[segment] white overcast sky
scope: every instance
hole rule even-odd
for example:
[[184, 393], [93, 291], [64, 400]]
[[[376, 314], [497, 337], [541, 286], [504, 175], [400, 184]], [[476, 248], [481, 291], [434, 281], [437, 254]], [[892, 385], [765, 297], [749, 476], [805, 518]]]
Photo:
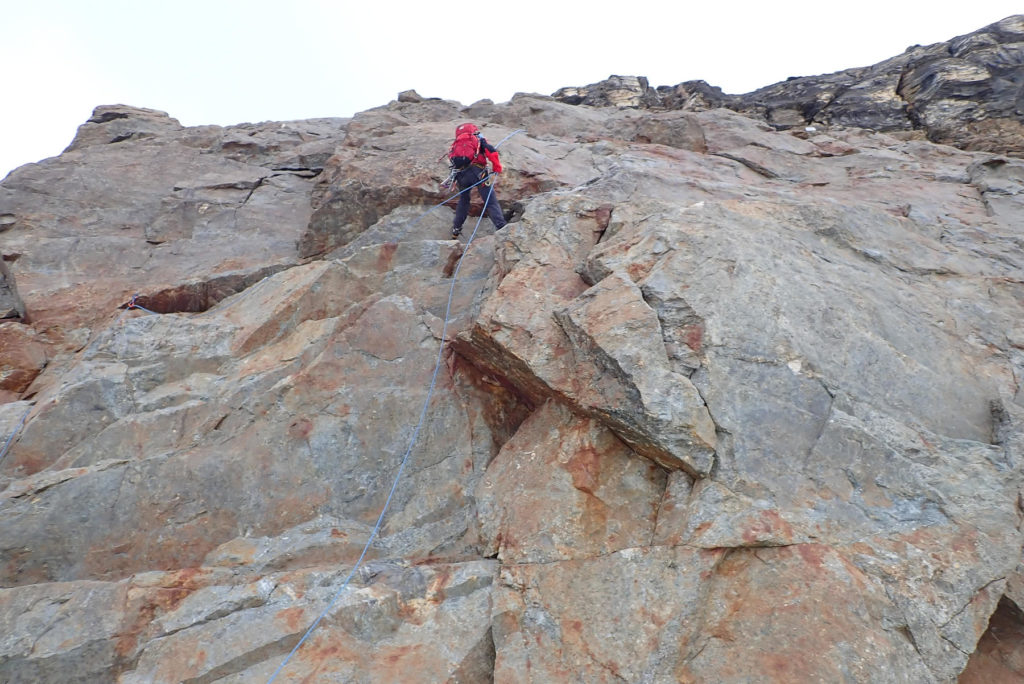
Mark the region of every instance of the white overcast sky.
[[563, 86], [589, 85], [613, 74], [647, 76], [654, 87], [700, 78], [731, 93], [742, 93], [794, 76], [813, 75], [873, 64], [904, 51], [909, 45], [935, 43], [970, 32], [1024, 10], [1022, 0], [977, 0], [970, 2], [847, 0], [840, 2], [791, 3], [739, 0], [628, 0], [624, 2], [536, 0], [499, 1], [323, 0], [180, 0], [174, 3], [145, 0], [7, 0], [0, 11], [0, 179], [16, 166], [59, 154], [97, 105], [121, 103], [164, 110], [187, 126], [342, 116], [388, 103], [406, 89], [467, 104], [486, 98], [502, 103], [518, 92], [551, 93]]

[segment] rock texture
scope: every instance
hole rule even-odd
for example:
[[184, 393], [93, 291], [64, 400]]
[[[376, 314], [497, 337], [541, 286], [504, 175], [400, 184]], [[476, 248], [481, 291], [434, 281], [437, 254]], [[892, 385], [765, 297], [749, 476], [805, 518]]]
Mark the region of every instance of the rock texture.
[[[602, 109], [531, 95], [467, 106], [405, 92], [394, 103], [345, 119], [186, 129], [163, 113], [121, 106], [99, 108], [63, 156], [17, 169], [0, 186], [5, 283], [19, 316], [0, 324], [3, 450], [0, 460], [0, 681], [247, 682], [268, 680], [319, 615], [324, 618], [274, 680], [377, 682], [952, 682], [1019, 676], [1024, 628], [1024, 491], [1024, 160], [851, 127], [786, 131], [729, 109], [649, 111], [614, 93]], [[507, 137], [497, 192], [517, 219], [497, 234], [485, 220], [472, 242], [450, 240], [451, 209], [437, 189], [452, 128], [473, 119], [494, 143]], [[342, 590], [387, 500], [391, 505], [365, 561]]]
[[[108, 317], [138, 293], [140, 305], [160, 313], [183, 311], [197, 312], [279, 270], [299, 263], [294, 237], [309, 221], [309, 196], [313, 179], [322, 169], [344, 124], [344, 119], [239, 126], [226, 129], [212, 126], [186, 129], [162, 112], [121, 106], [99, 107], [63, 155], [14, 170], [0, 186], [0, 215], [7, 217], [2, 253], [16, 279], [16, 292], [28, 305], [35, 341], [49, 361], [86, 344], [98, 317]], [[8, 365], [0, 382], [0, 390], [23, 392], [40, 367], [33, 359], [3, 359]], [[15, 347], [24, 335], [19, 326], [0, 324], [0, 350]]]
[[911, 46], [905, 53], [872, 66], [855, 68], [823, 76], [796, 77], [743, 95], [728, 95], [702, 81], [691, 81], [672, 86], [651, 87], [645, 78], [614, 76], [604, 82], [583, 87], [563, 88], [553, 95], [563, 103], [696, 111], [725, 107], [762, 119], [779, 130], [797, 127], [855, 127], [887, 132], [921, 132], [930, 140], [964, 148], [1021, 156], [1024, 148], [1024, 15], [1016, 15], [969, 34], [929, 46]]

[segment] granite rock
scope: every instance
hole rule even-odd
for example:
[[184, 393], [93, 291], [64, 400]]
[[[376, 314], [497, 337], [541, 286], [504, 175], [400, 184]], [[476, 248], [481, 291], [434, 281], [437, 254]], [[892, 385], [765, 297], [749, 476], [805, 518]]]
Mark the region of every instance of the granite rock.
[[[277, 681], [946, 682], [1021, 672], [1024, 315], [1023, 176], [1018, 158], [843, 124], [810, 131], [712, 105], [720, 94], [704, 83], [664, 90], [622, 78], [604, 106], [579, 106], [532, 94], [470, 105], [409, 95], [348, 119], [187, 128], [162, 113], [120, 106], [99, 108], [64, 155], [14, 171], [0, 186], [0, 246], [26, 315], [0, 325], [4, 445], [0, 463], [0, 679], [5, 681], [222, 682]], [[516, 219], [496, 233], [486, 220], [452, 241], [450, 198], [439, 190], [451, 130], [476, 120], [503, 155], [495, 192]], [[1012, 43], [1013, 18], [962, 44], [961, 59]], [[654, 95], [690, 111], [644, 109]], [[916, 48], [900, 59], [931, 59], [931, 48]]]

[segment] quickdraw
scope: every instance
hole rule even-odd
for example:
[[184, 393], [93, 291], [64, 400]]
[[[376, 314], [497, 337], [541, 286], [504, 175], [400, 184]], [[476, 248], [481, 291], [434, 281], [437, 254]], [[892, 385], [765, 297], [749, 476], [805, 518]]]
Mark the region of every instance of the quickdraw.
[[440, 188], [444, 190], [451, 188], [454, 184], [459, 171], [455, 167], [451, 167], [450, 170], [449, 176], [440, 184]]
[[[458, 169], [451, 166], [449, 176], [439, 184], [442, 190], [448, 190], [455, 184], [456, 178], [461, 171], [466, 169]], [[479, 183], [485, 186], [490, 186], [493, 179], [491, 173], [485, 168], [483, 172], [483, 177]]]

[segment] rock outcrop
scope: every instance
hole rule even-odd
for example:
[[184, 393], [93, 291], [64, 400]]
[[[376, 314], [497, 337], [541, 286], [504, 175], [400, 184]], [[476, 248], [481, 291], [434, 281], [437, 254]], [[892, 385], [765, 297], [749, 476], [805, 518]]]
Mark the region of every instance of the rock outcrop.
[[563, 88], [553, 96], [563, 102], [596, 106], [619, 106], [696, 111], [725, 107], [762, 119], [779, 130], [797, 127], [854, 127], [886, 132], [919, 132], [930, 140], [967, 149], [1024, 156], [1024, 15], [1016, 15], [969, 34], [929, 46], [911, 46], [905, 53], [872, 66], [855, 68], [821, 76], [796, 77], [743, 95], [729, 95], [702, 81], [691, 81], [672, 86], [651, 87], [645, 78], [614, 76], [604, 82], [583, 87]]
[[[396, 102], [344, 119], [188, 129], [163, 113], [121, 106], [99, 108], [64, 155], [16, 170], [0, 186], [5, 285], [19, 316], [1, 323], [0, 486], [0, 681], [244, 682], [269, 680], [316, 619], [324, 617], [274, 681], [530, 682], [951, 682], [1020, 676], [1024, 597], [1024, 388], [1024, 160], [854, 127], [783, 130], [735, 111], [588, 107], [530, 94], [467, 106], [405, 92]], [[487, 221], [450, 240], [451, 209], [437, 189], [447, 169], [437, 161], [457, 123], [474, 119], [493, 142], [505, 139], [497, 193], [516, 219], [496, 234]], [[345, 584], [369, 539], [369, 554]]]

